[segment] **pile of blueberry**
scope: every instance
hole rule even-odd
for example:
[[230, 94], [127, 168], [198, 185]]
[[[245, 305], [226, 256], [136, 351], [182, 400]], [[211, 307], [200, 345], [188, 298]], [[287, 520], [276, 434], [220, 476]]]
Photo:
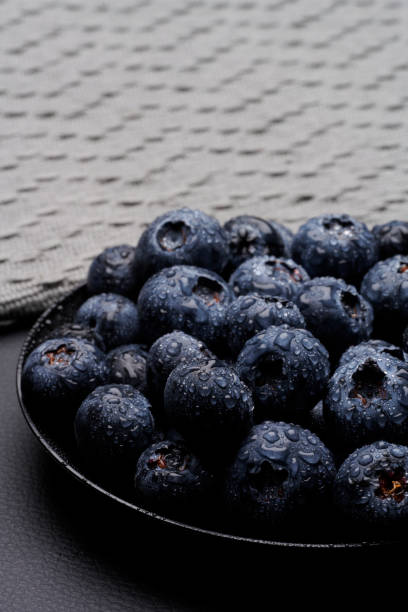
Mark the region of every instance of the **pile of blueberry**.
[[199, 211], [184, 208], [161, 215], [143, 233], [136, 248], [125, 245], [108, 248], [93, 261], [87, 278], [88, 299], [79, 307], [73, 320], [58, 328], [29, 355], [24, 364], [22, 382], [25, 399], [55, 425], [74, 433], [79, 455], [93, 473], [130, 482], [136, 499], [144, 506], [164, 514], [189, 514], [211, 507], [246, 524], [258, 525], [264, 530], [317, 510], [374, 526], [399, 524], [408, 518], [408, 222], [394, 221], [371, 229], [347, 215], [324, 215], [308, 220], [295, 235], [276, 222], [247, 215], [235, 217], [222, 226], [215, 219]]

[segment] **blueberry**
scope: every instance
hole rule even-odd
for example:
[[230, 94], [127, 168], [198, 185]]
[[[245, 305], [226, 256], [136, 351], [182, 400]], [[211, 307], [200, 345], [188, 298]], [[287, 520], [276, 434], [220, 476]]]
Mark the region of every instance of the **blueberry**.
[[311, 505], [316, 505], [323, 502], [330, 492], [335, 473], [335, 467], [331, 453], [315, 434], [297, 425], [280, 422], [266, 421], [253, 427], [240, 449], [226, 479], [225, 492], [226, 503], [234, 513], [251, 520], [271, 525], [281, 523], [298, 511]]
[[368, 339], [371, 335], [374, 315], [371, 304], [364, 299], [352, 285], [348, 285], [341, 279], [336, 279], [329, 277], [319, 277], [303, 283], [297, 298], [297, 303], [306, 321], [307, 327], [325, 346], [334, 360], [338, 358], [348, 346]]
[[309, 331], [284, 325], [270, 327], [248, 340], [238, 356], [236, 366], [239, 377], [252, 389], [256, 407], [256, 415], [258, 420], [265, 418], [274, 419], [297, 420], [305, 418], [307, 412], [322, 398], [329, 375], [330, 367], [327, 350], [323, 346]]
[[146, 279], [163, 268], [178, 265], [191, 265], [201, 267], [221, 273], [227, 262], [229, 254], [227, 241], [224, 231], [217, 220], [201, 211], [183, 208], [168, 212], [154, 220], [141, 236], [136, 249], [134, 264], [135, 274]]
[[240, 296], [233, 302], [228, 310], [226, 320], [226, 337], [230, 350], [233, 355], [237, 355], [243, 347], [246, 342], [257, 333], [272, 325], [288, 324], [289, 326], [302, 328], [306, 326], [305, 321], [297, 306], [293, 303], [282, 297], [273, 297], [266, 295], [249, 294], [244, 296]]
[[195, 455], [191, 453], [182, 441], [164, 440], [156, 443], [147, 448], [141, 455], [138, 461], [134, 482], [137, 496], [144, 504], [164, 514], [173, 510], [184, 511], [204, 502], [206, 496], [208, 497], [213, 485], [213, 477], [201, 464]]
[[150, 349], [148, 354], [146, 367], [147, 371], [147, 380], [149, 388], [156, 399], [156, 401], [160, 406], [163, 402], [163, 395], [165, 386], [169, 375], [180, 363], [191, 364], [201, 361], [215, 358], [203, 342], [183, 332], [178, 331], [174, 331], [157, 339]]
[[377, 240], [364, 224], [345, 214], [339, 215], [328, 214], [312, 218], [302, 225], [294, 238], [292, 249], [292, 255], [295, 260], [302, 264], [311, 276], [331, 276], [344, 279], [353, 284], [359, 283], [364, 274], [378, 259], [378, 247]]
[[338, 368], [333, 375], [328, 384], [327, 394], [324, 400], [325, 418], [332, 435], [334, 443], [342, 450], [352, 450], [364, 444], [380, 439], [386, 439], [393, 442], [404, 442], [408, 435], [408, 364], [386, 354], [376, 356], [368, 354], [364, 361], [360, 356]]
[[107, 248], [94, 259], [89, 269], [87, 280], [88, 291], [91, 295], [102, 293], [110, 293], [121, 294], [128, 297], [135, 297], [138, 289], [140, 288], [141, 281], [134, 272], [133, 267], [133, 262], [135, 255], [135, 248], [128, 245], [119, 245], [113, 247]]
[[357, 359], [364, 361], [367, 356], [371, 355], [374, 357], [383, 355], [387, 356], [387, 355], [403, 361], [408, 361], [408, 357], [401, 348], [382, 340], [377, 339], [375, 340], [372, 339], [350, 347], [344, 352], [338, 364], [339, 367], [345, 365], [352, 360]]
[[94, 344], [86, 340], [66, 337], [46, 340], [32, 351], [25, 361], [22, 376], [22, 384], [23, 392], [39, 409], [46, 408], [51, 408], [58, 417], [60, 407], [76, 410], [80, 401], [96, 387], [103, 383], [105, 379], [105, 356]]
[[253, 402], [251, 393], [248, 388], [239, 378], [234, 370], [215, 360], [210, 360], [194, 365], [182, 364], [173, 370], [167, 380], [164, 395], [164, 409], [169, 421], [189, 442], [194, 448], [199, 449], [202, 455], [227, 456], [247, 432], [253, 421]]
[[380, 259], [386, 259], [398, 254], [408, 255], [408, 222], [394, 220], [381, 225], [377, 225], [373, 227], [372, 231], [379, 243], [380, 255]]
[[218, 345], [224, 332], [226, 310], [233, 298], [231, 291], [223, 279], [215, 273], [204, 269], [191, 266], [175, 266], [161, 271], [148, 280], [142, 288], [138, 300], [138, 305], [141, 321], [141, 329], [147, 342], [151, 343], [161, 336], [176, 329], [183, 331], [202, 340], [211, 348]]
[[136, 305], [130, 300], [124, 296], [111, 293], [103, 293], [92, 297], [85, 301], [76, 313], [75, 322], [93, 329], [99, 340], [107, 350], [111, 349], [117, 346], [133, 343], [138, 339], [139, 331], [139, 317]]
[[250, 293], [257, 293], [261, 295], [278, 296], [284, 297], [290, 300], [296, 296], [302, 283], [310, 278], [305, 270], [291, 259], [282, 259], [272, 256], [264, 256], [262, 257], [255, 257], [246, 261], [238, 267], [232, 275], [229, 282], [236, 295], [244, 295]]
[[399, 343], [404, 328], [408, 322], [408, 256], [397, 255], [386, 260], [378, 262], [364, 277], [361, 287], [361, 294], [372, 304], [375, 314], [375, 333], [381, 338]]
[[285, 257], [289, 255], [283, 235], [282, 231], [279, 226], [254, 216], [246, 215], [242, 215], [231, 219], [223, 226], [227, 237], [230, 253], [230, 260], [229, 265], [232, 272], [242, 263], [253, 256], [273, 255]]
[[408, 450], [406, 446], [397, 445], [384, 441], [377, 441], [353, 452], [340, 467], [334, 482], [334, 503], [345, 515], [357, 522], [375, 526], [387, 526], [405, 524], [408, 518]]
[[143, 394], [147, 393], [146, 365], [147, 353], [142, 349], [140, 345], [133, 344], [117, 347], [109, 352], [106, 357], [107, 382], [113, 383], [130, 385], [138, 390]]
[[154, 430], [154, 420], [150, 411], [151, 407], [146, 397], [133, 387], [125, 384], [111, 384], [98, 387], [83, 401], [77, 412], [74, 423], [74, 429], [76, 441], [81, 454], [91, 465], [102, 466], [110, 471], [124, 469], [130, 469], [134, 471], [138, 458], [143, 450], [151, 443]]

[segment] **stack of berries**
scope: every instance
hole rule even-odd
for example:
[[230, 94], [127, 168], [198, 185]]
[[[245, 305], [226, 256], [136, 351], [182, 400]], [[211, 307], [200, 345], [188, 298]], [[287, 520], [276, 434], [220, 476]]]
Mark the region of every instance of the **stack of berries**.
[[135, 248], [125, 245], [108, 248], [93, 261], [87, 279], [88, 298], [79, 308], [73, 320], [58, 328], [27, 357], [22, 374], [25, 400], [75, 437], [81, 459], [94, 474], [128, 481], [141, 504], [164, 514], [188, 512], [191, 518], [198, 508], [214, 506], [243, 523], [268, 528], [318, 508], [342, 514], [349, 519], [375, 525], [396, 525], [408, 518], [408, 223], [395, 221], [370, 229], [348, 215], [324, 215], [308, 220], [295, 235], [276, 222], [246, 215], [231, 219], [222, 227], [215, 219], [199, 211], [182, 208], [159, 217], [145, 230]]

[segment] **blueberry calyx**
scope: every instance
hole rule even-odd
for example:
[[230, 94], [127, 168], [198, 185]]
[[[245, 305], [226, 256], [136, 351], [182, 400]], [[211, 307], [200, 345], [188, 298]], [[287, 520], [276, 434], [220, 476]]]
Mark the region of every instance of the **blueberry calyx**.
[[180, 447], [172, 446], [156, 449], [157, 456], [149, 459], [148, 464], [149, 469], [153, 469], [157, 468], [174, 470], [181, 472], [187, 468], [189, 461], [189, 455], [184, 452]]
[[350, 231], [353, 227], [353, 223], [351, 220], [338, 217], [332, 217], [334, 218], [325, 219], [323, 222], [323, 227], [329, 231], [331, 231], [339, 235], [346, 232], [348, 230]]
[[348, 316], [354, 319], [358, 318], [360, 314], [360, 308], [361, 304], [358, 295], [355, 295], [348, 291], [341, 291], [341, 302], [343, 306], [344, 310]]
[[49, 366], [53, 366], [56, 364], [64, 365], [68, 365], [71, 361], [67, 358], [76, 352], [74, 349], [68, 349], [67, 344], [62, 344], [54, 351], [50, 351], [45, 354], [49, 361]]
[[249, 257], [255, 253], [256, 247], [256, 241], [258, 237], [255, 231], [254, 231], [249, 228], [240, 228], [238, 232], [237, 236], [231, 238], [230, 243], [230, 248], [233, 254], [242, 256]]
[[383, 499], [391, 498], [398, 503], [402, 502], [406, 493], [408, 486], [404, 470], [400, 467], [395, 469], [395, 471], [389, 471], [383, 470], [379, 472], [378, 477], [379, 486], [375, 491], [375, 495]]
[[215, 304], [219, 304], [223, 299], [223, 289], [221, 285], [216, 281], [206, 277], [200, 276], [197, 281], [193, 289], [193, 293], [203, 301], [207, 306], [211, 306]]
[[256, 490], [265, 501], [278, 497], [282, 498], [284, 495], [283, 483], [287, 480], [289, 474], [286, 469], [272, 466], [268, 461], [263, 461], [260, 466], [249, 472], [249, 485]]
[[173, 252], [186, 244], [190, 234], [190, 228], [182, 221], [173, 222], [169, 221], [161, 226], [157, 234], [158, 243], [163, 251]]
[[378, 396], [382, 399], [387, 399], [387, 393], [384, 386], [386, 376], [375, 361], [371, 359], [369, 359], [358, 367], [352, 376], [354, 387], [350, 390], [349, 397], [352, 398], [357, 398], [361, 400], [363, 406], [367, 406], [372, 398]]
[[257, 364], [257, 368], [255, 380], [255, 385], [258, 386], [268, 385], [274, 387], [277, 381], [283, 378], [283, 360], [272, 355], [268, 355], [261, 358]]

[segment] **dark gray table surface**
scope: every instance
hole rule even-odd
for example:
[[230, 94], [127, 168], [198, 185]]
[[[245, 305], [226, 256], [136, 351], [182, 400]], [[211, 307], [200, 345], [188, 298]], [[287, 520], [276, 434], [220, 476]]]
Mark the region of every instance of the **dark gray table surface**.
[[[158, 611], [256, 609], [273, 602], [278, 591], [287, 594], [291, 602], [324, 600], [326, 591], [320, 588], [320, 583], [334, 584], [337, 599], [348, 592], [353, 580], [360, 580], [363, 568], [381, 568], [381, 581], [393, 565], [383, 562], [390, 558], [388, 549], [362, 551], [266, 550], [254, 546], [224, 544], [160, 527], [154, 522], [145, 524], [133, 513], [116, 506], [101, 496], [89, 491], [67, 474], [48, 457], [28, 428], [19, 409], [15, 389], [15, 372], [17, 356], [26, 331], [13, 330], [0, 336], [0, 572], [0, 610], [27, 612], [153, 610]], [[343, 567], [342, 575], [347, 577], [347, 590], [340, 588], [334, 567]]]

